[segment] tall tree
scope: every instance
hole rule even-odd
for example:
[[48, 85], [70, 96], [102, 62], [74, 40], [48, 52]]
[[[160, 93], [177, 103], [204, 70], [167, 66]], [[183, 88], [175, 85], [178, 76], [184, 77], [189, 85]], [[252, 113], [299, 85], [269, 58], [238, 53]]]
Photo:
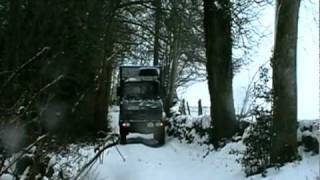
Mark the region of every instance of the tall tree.
[[[115, 33], [112, 33], [117, 30], [114, 28], [116, 12], [118, 6], [120, 2], [116, 0], [110, 0], [112, 1], [105, 2], [105, 6], [109, 9], [104, 9], [100, 15], [103, 17], [104, 21], [100, 21], [103, 30], [98, 37], [103, 39], [101, 46], [102, 55], [100, 58], [100, 63], [97, 68], [99, 73], [97, 81], [97, 84], [95, 100], [95, 111], [94, 115], [95, 121], [97, 125], [97, 129], [107, 130], [107, 126], [106, 119], [108, 113], [109, 103], [111, 99], [111, 86], [112, 76], [115, 60], [115, 54], [114, 50], [115, 42]], [[98, 0], [96, 3], [97, 8], [102, 6]]]
[[161, 24], [161, 0], [154, 0], [155, 12], [155, 17], [154, 34], [154, 53], [153, 64], [154, 66], [159, 65], [159, 58], [160, 44], [159, 40]]
[[273, 110], [273, 132], [272, 141], [271, 162], [276, 163], [283, 163], [292, 160], [296, 154], [297, 150], [297, 90], [296, 57], [298, 25], [298, 15], [300, 4], [300, 0], [277, 0], [276, 9], [276, 22], [275, 45], [272, 62], [273, 72], [273, 86], [274, 94], [273, 101], [274, 99]]
[[205, 40], [207, 62], [206, 66], [208, 75], [208, 85], [211, 103], [211, 115], [213, 126], [213, 131], [211, 141], [217, 146], [220, 140], [231, 137], [235, 133], [237, 124], [235, 116], [234, 102], [233, 98], [232, 83], [233, 74], [232, 67], [232, 48], [231, 25], [231, 4], [229, 0], [220, 0], [214, 1], [208, 0], [204, 0], [204, 18]]
[[172, 8], [170, 12], [168, 20], [169, 20], [168, 24], [169, 42], [169, 52], [167, 61], [169, 61], [168, 67], [167, 65], [168, 71], [168, 89], [166, 98], [165, 109], [166, 113], [170, 116], [170, 108], [173, 104], [174, 99], [176, 96], [176, 92], [177, 84], [176, 84], [179, 61], [179, 59], [181, 55], [181, 23], [181, 17], [178, 12], [179, 12], [179, 4], [177, 1], [173, 1], [172, 4]]
[[[7, 17], [1, 16], [0, 21], [7, 19], [7, 25], [1, 23], [0, 41], [4, 43], [0, 45], [1, 72], [11, 72], [5, 74], [0, 78], [6, 80], [11, 73], [20, 67], [23, 67], [5, 88], [1, 88], [3, 93], [0, 105], [4, 110], [18, 102], [17, 106], [26, 106], [39, 116], [40, 121], [45, 130], [71, 134], [79, 134], [94, 133], [99, 130], [106, 129], [107, 125], [106, 121], [107, 105], [110, 89], [110, 84], [114, 59], [109, 62], [110, 56], [115, 57], [114, 52], [115, 41], [125, 39], [126, 35], [121, 36], [114, 27], [120, 28], [119, 24], [113, 25], [116, 18], [116, 8], [120, 2], [119, 0], [106, 1], [94, 0], [81, 2], [74, 0], [60, 2], [42, 1], [14, 0], [5, 6], [8, 12]], [[21, 66], [45, 47], [50, 51], [38, 57], [26, 66]], [[1, 8], [4, 0], [0, 0]], [[50, 86], [46, 86], [52, 82], [55, 82]], [[0, 81], [1, 87], [4, 82]]]

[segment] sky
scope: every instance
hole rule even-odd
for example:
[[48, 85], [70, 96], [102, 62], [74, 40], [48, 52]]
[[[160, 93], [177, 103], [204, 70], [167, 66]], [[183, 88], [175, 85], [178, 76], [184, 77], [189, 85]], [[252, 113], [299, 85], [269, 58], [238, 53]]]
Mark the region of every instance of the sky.
[[[297, 55], [297, 73], [298, 95], [298, 119], [315, 119], [320, 118], [320, 87], [319, 83], [320, 79], [319, 46], [319, 0], [303, 0], [301, 4], [299, 15], [298, 44]], [[260, 28], [270, 30], [270, 35], [264, 38], [261, 42], [254, 55], [254, 61], [247, 66], [243, 68], [241, 72], [236, 75], [233, 80], [233, 90], [236, 112], [240, 109], [245, 93], [245, 89], [248, 85], [249, 81], [257, 70], [259, 66], [269, 60], [272, 54], [272, 50], [274, 39], [273, 35], [274, 27], [274, 7], [271, 6], [263, 11], [259, 20]], [[202, 99], [202, 104], [206, 106], [210, 106], [210, 102], [207, 84], [207, 82], [197, 82], [185, 89], [178, 89], [180, 98], [185, 98], [191, 106], [197, 106], [198, 99]]]

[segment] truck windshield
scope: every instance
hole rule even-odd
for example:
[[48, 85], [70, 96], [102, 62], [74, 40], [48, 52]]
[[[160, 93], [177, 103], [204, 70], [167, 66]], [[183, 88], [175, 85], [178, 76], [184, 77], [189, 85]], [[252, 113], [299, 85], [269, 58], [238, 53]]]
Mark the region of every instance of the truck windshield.
[[124, 85], [124, 91], [123, 91], [125, 99], [153, 99], [157, 98], [157, 84], [153, 82], [129, 82]]

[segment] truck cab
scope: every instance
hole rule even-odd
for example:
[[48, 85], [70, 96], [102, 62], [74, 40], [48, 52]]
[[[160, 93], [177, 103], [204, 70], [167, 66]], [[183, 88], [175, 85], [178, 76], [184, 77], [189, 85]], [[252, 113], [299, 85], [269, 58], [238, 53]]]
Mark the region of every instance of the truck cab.
[[119, 128], [120, 130], [120, 143], [125, 144], [127, 141], [126, 136], [130, 133], [153, 133], [154, 139], [158, 141], [159, 144], [163, 144], [165, 139], [164, 118], [164, 114], [163, 105], [160, 93], [161, 93], [160, 89], [161, 83], [160, 68], [156, 67], [130, 66], [120, 66], [120, 85], [118, 89], [118, 94], [120, 101]]

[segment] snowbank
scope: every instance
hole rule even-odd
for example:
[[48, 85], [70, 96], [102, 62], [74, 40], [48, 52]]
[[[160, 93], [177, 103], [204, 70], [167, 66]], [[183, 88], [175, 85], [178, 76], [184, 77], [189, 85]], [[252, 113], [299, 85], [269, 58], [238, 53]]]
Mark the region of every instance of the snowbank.
[[172, 136], [179, 139], [181, 141], [188, 143], [208, 144], [209, 142], [210, 121], [210, 117], [206, 115], [202, 116], [195, 117], [183, 115], [179, 115], [181, 116], [177, 116], [170, 118], [169, 123], [167, 130], [169, 136]]
[[299, 121], [299, 126], [297, 132], [298, 143], [304, 147], [304, 151], [310, 152], [308, 151], [310, 151], [314, 153], [319, 153], [319, 148], [320, 148], [319, 144], [320, 140], [320, 133], [319, 129], [320, 125], [320, 120], [301, 120], [303, 121]]

